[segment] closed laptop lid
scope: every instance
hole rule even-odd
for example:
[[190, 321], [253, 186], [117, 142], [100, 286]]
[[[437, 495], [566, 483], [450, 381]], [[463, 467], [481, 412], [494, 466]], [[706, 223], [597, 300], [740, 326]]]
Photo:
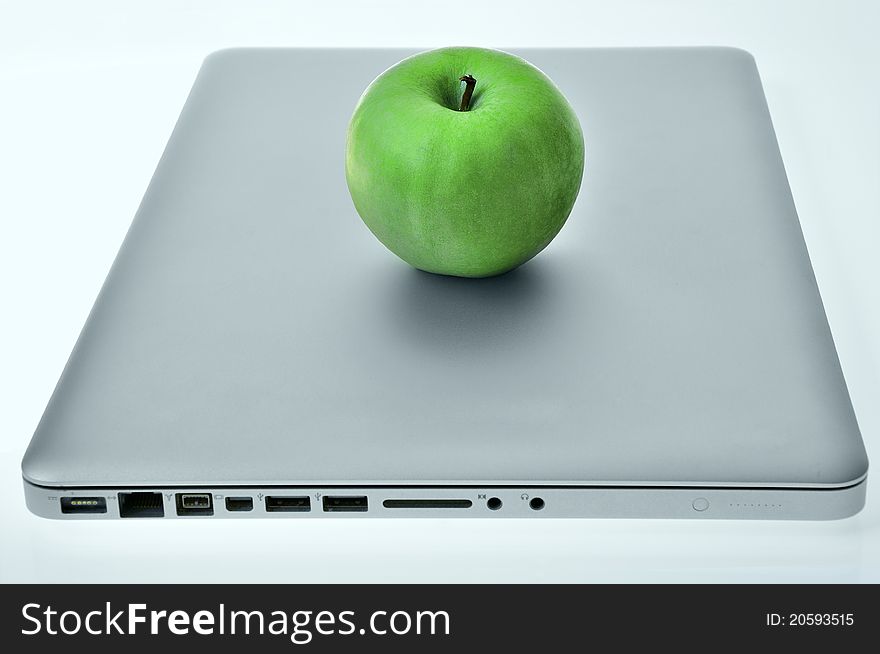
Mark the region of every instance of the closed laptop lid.
[[754, 61], [744, 52], [726, 48], [517, 50], [554, 80], [580, 116], [586, 143], [586, 170], [579, 200], [561, 233], [539, 257], [505, 276], [480, 280], [440, 277], [413, 270], [385, 249], [359, 220], [343, 178], [346, 125], [361, 93], [376, 75], [411, 52], [399, 50], [232, 49], [209, 56], [200, 73], [146, 195], [24, 459], [25, 478], [46, 485], [277, 484], [458, 484], [842, 486], [864, 477], [867, 460], [807, 254]]

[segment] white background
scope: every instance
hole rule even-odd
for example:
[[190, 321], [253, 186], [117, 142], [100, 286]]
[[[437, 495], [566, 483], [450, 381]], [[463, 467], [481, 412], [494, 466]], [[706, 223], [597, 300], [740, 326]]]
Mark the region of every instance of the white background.
[[0, 580], [5, 581], [822, 581], [880, 581], [880, 483], [870, 484], [867, 508], [855, 518], [832, 522], [469, 520], [262, 520], [57, 522], [39, 519], [25, 511], [19, 461], [138, 205], [204, 55], [228, 46], [406, 46], [426, 48], [455, 44], [503, 47], [550, 46], [726, 45], [748, 48], [757, 59], [816, 274], [870, 457], [880, 458], [880, 290], [880, 220], [880, 37], [880, 4], [872, 1], [602, 2], [533, 0], [492, 3], [473, 0], [354, 2], [109, 1], [0, 2], [0, 513]]

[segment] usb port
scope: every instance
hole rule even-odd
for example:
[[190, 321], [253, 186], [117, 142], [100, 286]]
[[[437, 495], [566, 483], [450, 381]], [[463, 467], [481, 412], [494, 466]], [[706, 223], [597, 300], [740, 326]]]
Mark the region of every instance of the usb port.
[[84, 514], [107, 513], [106, 499], [103, 497], [62, 497], [60, 501], [61, 503], [61, 510], [63, 514]]
[[225, 502], [226, 510], [230, 512], [243, 512], [252, 511], [253, 507], [253, 499], [250, 497], [226, 497]]
[[176, 493], [177, 516], [192, 515], [213, 515], [212, 495], [209, 493]]
[[309, 496], [267, 496], [265, 499], [265, 507], [267, 512], [309, 512], [311, 508]]
[[367, 496], [324, 496], [323, 501], [323, 510], [326, 512], [362, 512], [367, 511], [368, 507]]

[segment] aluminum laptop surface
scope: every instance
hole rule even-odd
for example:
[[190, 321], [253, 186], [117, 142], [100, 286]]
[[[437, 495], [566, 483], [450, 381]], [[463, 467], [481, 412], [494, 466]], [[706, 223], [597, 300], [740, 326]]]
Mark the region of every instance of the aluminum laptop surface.
[[[853, 514], [863, 503], [867, 460], [798, 221], [754, 60], [742, 51], [724, 48], [516, 50], [550, 75], [580, 116], [586, 143], [586, 171], [579, 199], [563, 231], [540, 256], [505, 276], [480, 280], [449, 278], [414, 271], [384, 248], [360, 222], [343, 178], [346, 125], [361, 93], [375, 76], [411, 51], [260, 49], [221, 50], [206, 60], [145, 197], [23, 461], [26, 495], [33, 512], [50, 517], [111, 518], [121, 516], [122, 492], [161, 492], [161, 515], [177, 516], [183, 492], [209, 495], [213, 517], [357, 515], [829, 518]], [[309, 511], [269, 511], [266, 497], [309, 497]], [[327, 512], [326, 497], [364, 497], [366, 507]], [[62, 497], [100, 497], [94, 512], [61, 509]], [[227, 511], [225, 497], [252, 498], [252, 510]]]

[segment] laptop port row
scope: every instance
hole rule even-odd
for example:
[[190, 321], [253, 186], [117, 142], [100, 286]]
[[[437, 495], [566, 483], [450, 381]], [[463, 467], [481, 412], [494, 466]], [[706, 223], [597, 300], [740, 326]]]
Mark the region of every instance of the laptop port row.
[[[140, 517], [164, 517], [163, 495], [159, 492], [119, 492], [118, 497], [120, 518]], [[473, 500], [456, 498], [385, 499], [382, 506], [387, 509], [467, 509], [473, 506]], [[175, 493], [176, 513], [180, 516], [214, 516], [214, 496], [210, 493], [188, 493]], [[310, 512], [312, 508], [311, 496], [306, 495], [268, 495], [263, 498], [265, 511], [270, 513], [283, 512]], [[323, 512], [368, 512], [368, 497], [360, 495], [319, 495]], [[106, 497], [91, 497], [64, 497], [60, 499], [62, 513], [107, 513]], [[254, 498], [249, 496], [225, 496], [224, 505], [227, 512], [249, 512], [254, 510]], [[545, 500], [540, 497], [531, 497], [528, 502], [530, 509], [537, 512], [545, 508]], [[486, 500], [485, 506], [492, 511], [499, 511], [503, 505], [502, 499], [493, 496]]]

